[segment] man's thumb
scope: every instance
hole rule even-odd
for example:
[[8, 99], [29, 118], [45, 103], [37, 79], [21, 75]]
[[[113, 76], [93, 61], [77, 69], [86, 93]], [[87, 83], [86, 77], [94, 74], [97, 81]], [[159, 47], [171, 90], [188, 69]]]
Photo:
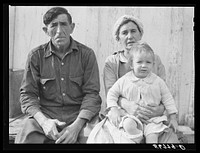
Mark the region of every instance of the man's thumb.
[[67, 123], [63, 122], [62, 122], [58, 120], [56, 120], [57, 125], [59, 126], [63, 126]]

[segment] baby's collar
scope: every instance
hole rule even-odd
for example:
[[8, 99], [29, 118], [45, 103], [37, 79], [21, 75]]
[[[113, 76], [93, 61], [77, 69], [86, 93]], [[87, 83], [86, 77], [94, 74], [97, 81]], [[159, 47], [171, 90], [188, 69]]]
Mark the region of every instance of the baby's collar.
[[131, 71], [130, 75], [130, 79], [132, 82], [136, 82], [141, 80], [142, 81], [143, 81], [149, 84], [152, 84], [156, 78], [156, 75], [151, 72], [149, 73], [147, 77], [143, 78], [138, 78], [135, 76], [133, 71]]

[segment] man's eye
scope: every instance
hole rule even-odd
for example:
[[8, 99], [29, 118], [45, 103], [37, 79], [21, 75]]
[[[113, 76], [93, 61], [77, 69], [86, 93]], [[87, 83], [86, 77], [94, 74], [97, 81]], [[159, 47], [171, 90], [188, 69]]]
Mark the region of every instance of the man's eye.
[[62, 26], [67, 26], [67, 23], [61, 23]]
[[58, 24], [51, 24], [50, 27], [54, 27]]
[[125, 31], [121, 33], [124, 35], [127, 35], [127, 31]]

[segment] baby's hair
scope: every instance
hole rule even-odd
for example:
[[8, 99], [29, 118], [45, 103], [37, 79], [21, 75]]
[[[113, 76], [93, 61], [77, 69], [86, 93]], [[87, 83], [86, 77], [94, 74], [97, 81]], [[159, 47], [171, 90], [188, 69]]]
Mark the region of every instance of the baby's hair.
[[140, 41], [134, 44], [134, 45], [129, 52], [130, 55], [129, 60], [129, 64], [131, 64], [134, 58], [134, 54], [140, 52], [138, 53], [144, 52], [150, 54], [151, 54], [151, 55], [153, 59], [153, 63], [154, 61], [154, 54], [153, 50], [146, 42]]

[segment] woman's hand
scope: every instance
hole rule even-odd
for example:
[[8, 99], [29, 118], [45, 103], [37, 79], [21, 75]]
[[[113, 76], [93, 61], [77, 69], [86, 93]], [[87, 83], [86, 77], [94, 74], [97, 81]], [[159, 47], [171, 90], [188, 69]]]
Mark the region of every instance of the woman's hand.
[[144, 123], [146, 124], [150, 123], [148, 121], [150, 118], [155, 117], [162, 116], [164, 112], [164, 105], [162, 104], [158, 105], [154, 104], [148, 104], [147, 106], [143, 105], [144, 106], [139, 106], [136, 112], [136, 116]]
[[117, 127], [118, 127], [120, 122], [121, 122], [121, 114], [120, 110], [116, 107], [111, 107], [109, 112], [108, 113], [108, 117], [111, 123], [112, 123]]
[[168, 127], [172, 127], [172, 128], [174, 131], [176, 133], [178, 129], [178, 125], [177, 120], [173, 119], [172, 118], [169, 122], [169, 123]]

